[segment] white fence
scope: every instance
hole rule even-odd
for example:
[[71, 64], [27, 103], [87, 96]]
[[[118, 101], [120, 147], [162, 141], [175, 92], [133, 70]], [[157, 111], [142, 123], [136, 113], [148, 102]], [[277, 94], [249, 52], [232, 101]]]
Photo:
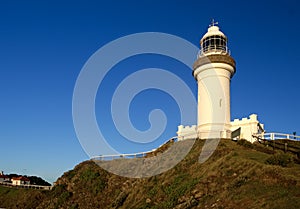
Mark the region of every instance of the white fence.
[[50, 190], [51, 190], [53, 186], [47, 186], [35, 185], [27, 184], [15, 185], [11, 183], [5, 182], [0, 182], [0, 186], [1, 185], [9, 187], [18, 188], [34, 189]]
[[146, 155], [154, 152], [161, 147], [166, 144], [171, 143], [169, 142], [174, 142], [178, 141], [178, 140], [177, 136], [175, 136], [165, 142], [157, 148], [150, 151], [141, 152], [135, 153], [123, 154], [107, 155], [103, 155], [95, 156], [90, 159], [95, 160], [99, 160], [103, 161], [110, 160], [119, 159], [126, 158], [124, 159], [141, 158], [146, 156]]
[[277, 133], [263, 133], [259, 134], [253, 134], [254, 137], [267, 140], [272, 140], [285, 139], [297, 141], [300, 141], [300, 136], [295, 135], [291, 134]]

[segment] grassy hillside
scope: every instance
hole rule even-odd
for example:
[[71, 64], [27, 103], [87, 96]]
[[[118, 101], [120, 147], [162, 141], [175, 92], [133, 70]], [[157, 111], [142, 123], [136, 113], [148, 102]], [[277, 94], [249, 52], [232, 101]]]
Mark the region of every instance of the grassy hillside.
[[6, 209], [13, 208], [24, 209], [26, 208], [31, 209], [36, 208], [41, 201], [46, 198], [46, 196], [48, 192], [37, 190], [19, 189], [0, 186], [0, 208], [8, 208]]
[[[160, 208], [234, 208], [290, 208], [300, 208], [300, 166], [294, 156], [279, 151], [273, 154], [273, 150], [262, 145], [253, 145], [243, 141], [238, 143], [228, 140], [222, 140], [211, 158], [201, 165], [198, 160], [204, 141], [197, 140], [190, 153], [176, 166], [163, 174], [143, 179], [134, 179], [117, 176], [109, 173], [98, 166], [92, 161], [87, 161], [78, 165], [72, 170], [65, 173], [62, 177], [58, 179], [57, 184], [52, 191], [21, 190], [17, 191], [0, 187], [0, 207], [13, 208], [74, 208]], [[18, 195], [23, 201], [29, 201], [28, 206], [16, 207], [22, 203], [2, 201], [6, 199], [16, 200]]]

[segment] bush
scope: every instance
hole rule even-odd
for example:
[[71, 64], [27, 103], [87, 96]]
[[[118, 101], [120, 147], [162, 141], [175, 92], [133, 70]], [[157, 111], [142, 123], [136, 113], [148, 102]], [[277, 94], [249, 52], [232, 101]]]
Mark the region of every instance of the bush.
[[245, 184], [249, 181], [250, 177], [246, 176], [240, 176], [236, 178], [233, 182], [232, 187], [234, 188], [238, 188]]
[[269, 164], [274, 165], [278, 165], [283, 167], [287, 167], [290, 163], [293, 163], [293, 159], [290, 155], [281, 153], [282, 154], [277, 154], [272, 156], [267, 159], [266, 158], [266, 163]]

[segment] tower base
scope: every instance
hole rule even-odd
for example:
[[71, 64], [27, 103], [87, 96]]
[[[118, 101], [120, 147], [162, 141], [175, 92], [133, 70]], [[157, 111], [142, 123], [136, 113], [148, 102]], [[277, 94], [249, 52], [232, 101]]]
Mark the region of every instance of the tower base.
[[231, 138], [231, 131], [229, 130], [225, 130], [221, 131], [217, 130], [216, 131], [212, 130], [210, 131], [202, 131], [197, 133], [198, 138], [202, 139], [206, 139], [221, 138]]
[[204, 139], [219, 138], [231, 138], [230, 124], [219, 123], [215, 123], [213, 124], [203, 124], [198, 126], [197, 129], [197, 134], [200, 139]]

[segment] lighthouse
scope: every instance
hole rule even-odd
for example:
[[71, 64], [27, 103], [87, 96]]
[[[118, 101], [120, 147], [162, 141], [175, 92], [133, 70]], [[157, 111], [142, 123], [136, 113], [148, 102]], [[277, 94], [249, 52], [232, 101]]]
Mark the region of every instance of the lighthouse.
[[177, 133], [178, 140], [194, 139], [198, 138], [202, 139], [227, 138], [235, 139], [240, 138], [245, 139], [251, 142], [256, 141], [255, 134], [260, 134], [265, 132], [263, 124], [259, 122], [257, 114], [251, 114], [249, 118], [235, 119], [231, 122], [230, 105], [230, 82], [236, 71], [236, 66], [235, 61], [231, 56], [228, 47], [228, 40], [225, 34], [220, 29], [217, 23], [213, 20], [207, 31], [200, 40], [200, 49], [193, 67], [193, 75], [198, 85], [198, 96], [197, 125], [187, 126], [183, 124], [179, 125]]
[[197, 128], [196, 128], [198, 137], [202, 139], [213, 138], [231, 138], [230, 109], [230, 85], [231, 79], [235, 73], [236, 70], [235, 65], [235, 60], [230, 56], [230, 52], [228, 48], [228, 39], [218, 27], [216, 22], [212, 21], [211, 25], [209, 26], [208, 30], [200, 40], [200, 51], [193, 66], [193, 75], [197, 82], [198, 86], [198, 111]]

